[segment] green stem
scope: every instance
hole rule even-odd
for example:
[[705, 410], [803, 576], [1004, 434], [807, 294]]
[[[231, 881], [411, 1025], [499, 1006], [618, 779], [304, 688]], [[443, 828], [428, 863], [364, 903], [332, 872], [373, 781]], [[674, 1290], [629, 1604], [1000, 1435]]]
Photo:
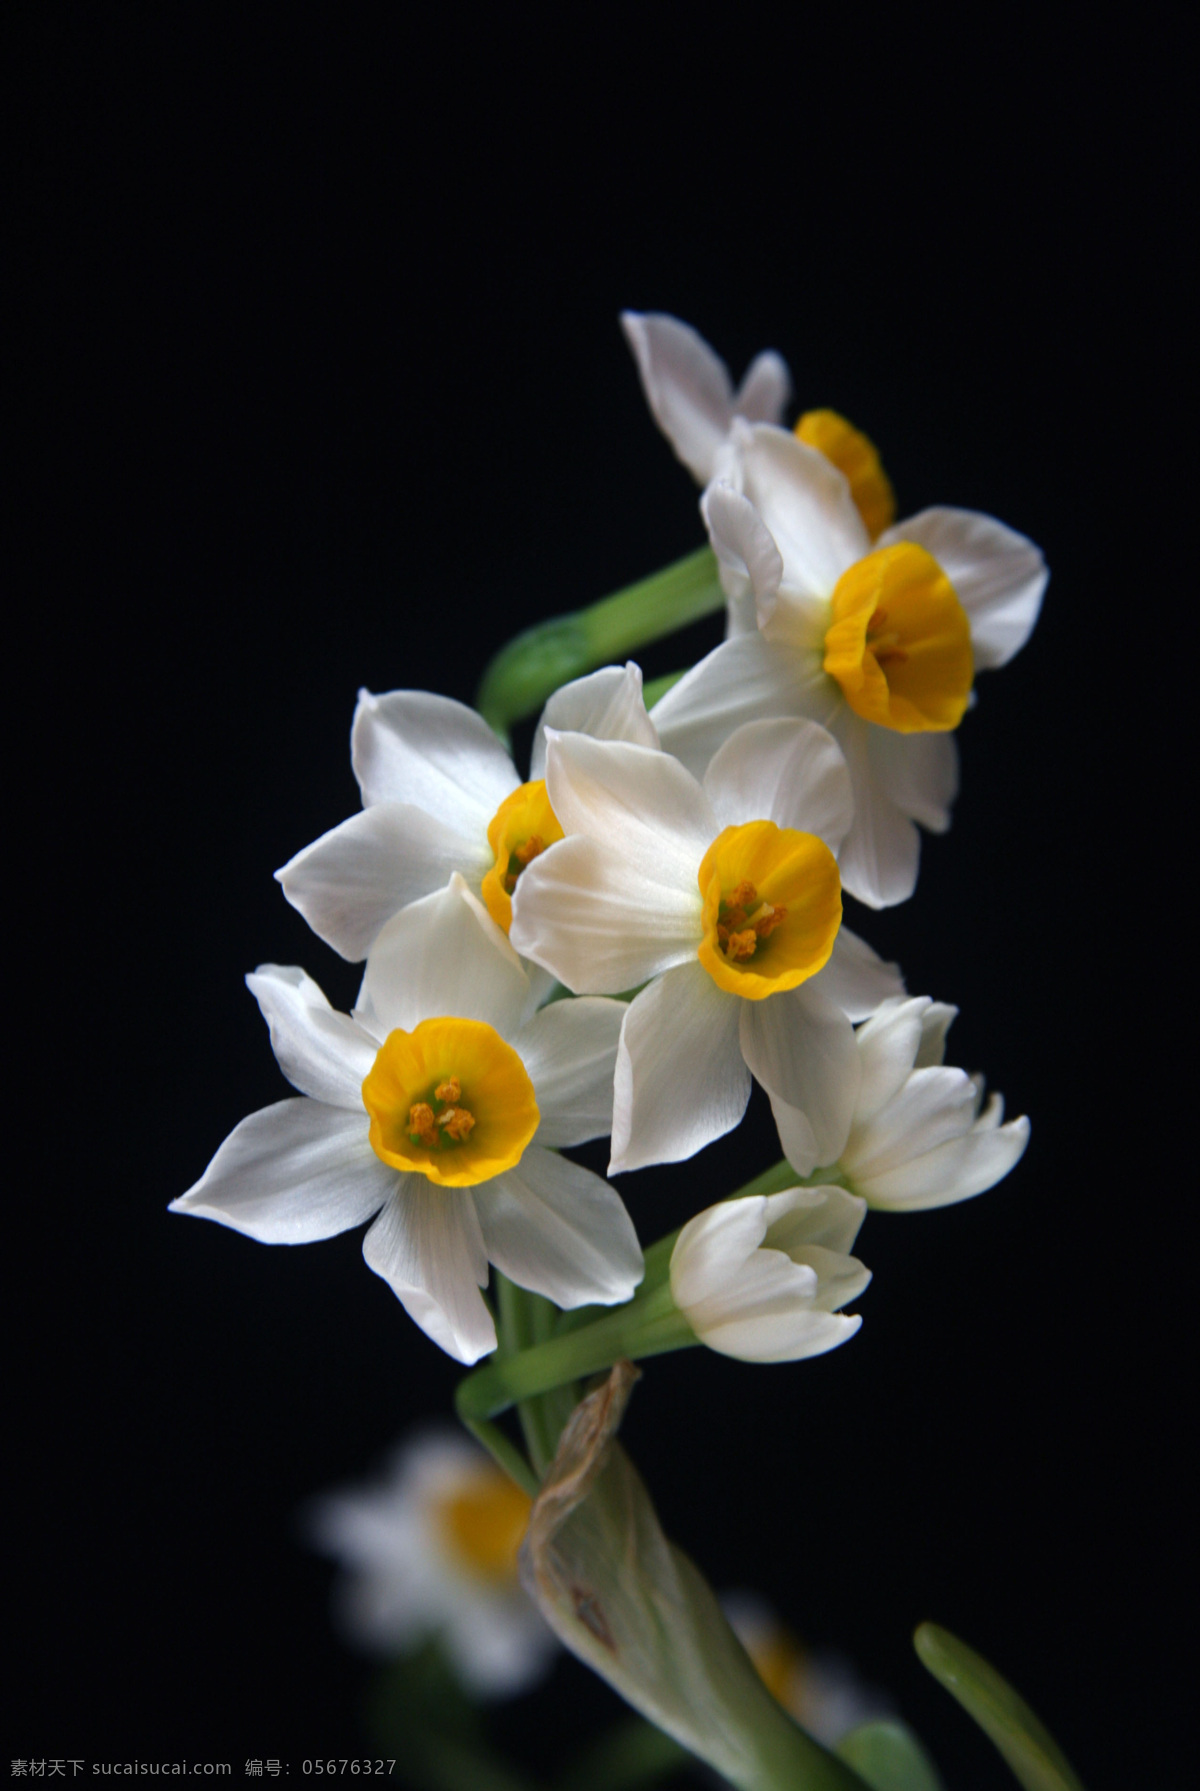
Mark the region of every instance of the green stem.
[[577, 611], [549, 619], [521, 633], [500, 650], [486, 670], [476, 699], [479, 712], [505, 741], [512, 723], [540, 707], [559, 686], [723, 607], [725, 600], [717, 574], [717, 561], [706, 545], [650, 576]]
[[464, 1418], [487, 1419], [511, 1407], [610, 1367], [621, 1357], [639, 1358], [691, 1345], [698, 1341], [683, 1315], [674, 1307], [668, 1282], [647, 1294], [643, 1294], [577, 1330], [553, 1337], [516, 1355], [495, 1359], [460, 1382], [456, 1397], [459, 1413]]
[[[464, 1410], [456, 1395], [456, 1405], [461, 1422], [488, 1451], [509, 1477], [532, 1497], [536, 1497], [540, 1489], [540, 1480], [518, 1448], [495, 1424], [473, 1416]], [[460, 1382], [460, 1388], [467, 1386], [468, 1381]]]

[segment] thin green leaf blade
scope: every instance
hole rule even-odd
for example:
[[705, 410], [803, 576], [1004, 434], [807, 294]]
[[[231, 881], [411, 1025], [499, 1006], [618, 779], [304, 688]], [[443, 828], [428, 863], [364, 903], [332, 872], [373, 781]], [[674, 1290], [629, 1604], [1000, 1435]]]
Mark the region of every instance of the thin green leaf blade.
[[949, 1631], [929, 1622], [920, 1625], [914, 1635], [914, 1647], [925, 1668], [950, 1692], [993, 1742], [1025, 1791], [1083, 1791], [1083, 1785], [1044, 1726], [1026, 1702], [989, 1662]]

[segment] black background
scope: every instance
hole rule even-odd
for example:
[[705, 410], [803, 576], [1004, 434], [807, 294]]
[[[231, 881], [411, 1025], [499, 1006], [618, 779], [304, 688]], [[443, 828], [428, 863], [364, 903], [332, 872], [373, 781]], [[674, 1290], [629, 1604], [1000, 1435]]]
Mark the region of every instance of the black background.
[[[12, 349], [23, 412], [15, 489], [32, 529], [10, 603], [11, 800], [27, 827], [15, 863], [9, 1259], [12, 1275], [17, 1675], [8, 1699], [10, 1756], [250, 1758], [362, 1753], [365, 1668], [330, 1633], [327, 1565], [303, 1552], [293, 1514], [309, 1494], [368, 1471], [412, 1421], [446, 1413], [457, 1371], [410, 1323], [350, 1237], [290, 1252], [166, 1215], [240, 1116], [286, 1092], [241, 975], [258, 961], [303, 962], [343, 1006], [357, 982], [285, 904], [270, 872], [357, 806], [346, 742], [356, 687], [429, 686], [469, 702], [487, 657], [519, 627], [617, 588], [700, 544], [695, 490], [651, 423], [615, 315], [625, 305], [685, 316], [740, 369], [767, 344], [787, 354], [801, 407], [836, 405], [877, 440], [906, 512], [942, 501], [987, 509], [1038, 540], [1053, 570], [1043, 621], [1018, 661], [985, 681], [961, 735], [965, 783], [950, 835], [927, 843], [915, 902], [857, 925], [905, 967], [910, 988], [961, 1004], [951, 1051], [1034, 1117], [1031, 1149], [1008, 1183], [962, 1208], [867, 1222], [858, 1248], [875, 1273], [856, 1340], [818, 1362], [761, 1370], [696, 1351], [650, 1364], [625, 1430], [668, 1528], [719, 1585], [756, 1587], [808, 1641], [839, 1648], [896, 1698], [959, 1789], [1008, 1783], [990, 1750], [914, 1659], [908, 1635], [928, 1615], [958, 1631], [1015, 1678], [1093, 1787], [1174, 1785], [1186, 1707], [1170, 1626], [1179, 1575], [1182, 1310], [1188, 1297], [1170, 1132], [1186, 1091], [1169, 1032], [1193, 949], [1180, 896], [1179, 752], [1190, 703], [1194, 595], [1170, 555], [1193, 491], [1177, 406], [1174, 47], [1145, 14], [1135, 42], [1005, 22], [1004, 33], [852, 18], [819, 34], [794, 15], [598, 16], [582, 26], [451, 9], [436, 29], [371, 31], [341, 16], [29, 9], [9, 20], [19, 100]], [[689, 1165], [627, 1178], [621, 1189], [648, 1240], [772, 1160], [770, 1128], [756, 1102], [754, 1123]], [[543, 1694], [500, 1718], [513, 1747], [542, 1764], [610, 1712], [608, 1695], [566, 1662]], [[645, 654], [648, 676], [687, 663], [719, 638], [715, 622]]]

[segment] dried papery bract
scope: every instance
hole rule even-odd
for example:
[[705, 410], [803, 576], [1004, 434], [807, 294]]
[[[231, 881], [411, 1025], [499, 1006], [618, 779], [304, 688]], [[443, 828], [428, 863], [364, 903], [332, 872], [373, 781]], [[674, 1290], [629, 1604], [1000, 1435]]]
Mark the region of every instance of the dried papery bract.
[[638, 1372], [629, 1362], [618, 1362], [601, 1388], [576, 1407], [533, 1511], [521, 1558], [523, 1583], [564, 1645], [610, 1683], [632, 1706], [743, 1791], [862, 1791], [862, 1780], [795, 1725], [766, 1689], [708, 1585], [689, 1559], [666, 1539], [640, 1476], [614, 1438]]

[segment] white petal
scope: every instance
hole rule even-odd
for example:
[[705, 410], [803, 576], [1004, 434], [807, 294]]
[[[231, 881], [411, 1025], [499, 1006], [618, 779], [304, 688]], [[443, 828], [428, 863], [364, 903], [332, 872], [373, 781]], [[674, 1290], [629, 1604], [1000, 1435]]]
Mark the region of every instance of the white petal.
[[869, 760], [873, 778], [900, 811], [933, 832], [944, 832], [950, 824], [950, 809], [959, 789], [958, 748], [952, 732], [903, 733], [879, 727], [870, 727], [868, 737]]
[[898, 965], [882, 960], [867, 943], [843, 924], [839, 929], [831, 956], [825, 967], [812, 980], [810, 986], [842, 1009], [851, 1021], [858, 1022], [869, 1018], [886, 1000], [904, 995], [904, 980]]
[[610, 1174], [687, 1158], [738, 1124], [748, 1103], [751, 1084], [738, 1041], [739, 999], [720, 990], [697, 961], [667, 972], [639, 994], [626, 1013], [617, 1056]]
[[351, 962], [362, 959], [385, 922], [409, 903], [443, 887], [456, 869], [477, 887], [492, 863], [484, 826], [464, 835], [416, 806], [381, 801], [326, 833], [291, 859], [276, 875], [289, 902], [301, 913], [315, 933]]
[[938, 1066], [911, 1072], [886, 1106], [856, 1127], [842, 1158], [842, 1165], [857, 1187], [862, 1178], [874, 1180], [879, 1175], [968, 1132], [974, 1124], [976, 1108], [975, 1088], [970, 1078], [960, 1069]]
[[563, 686], [547, 701], [533, 739], [530, 775], [531, 781], [545, 777], [546, 729], [581, 733], [600, 740], [623, 740], [651, 748], [659, 747], [657, 730], [647, 715], [643, 698], [643, 681], [640, 667], [630, 661], [623, 667], [607, 667]]
[[757, 1080], [767, 1089], [778, 1124], [780, 1106], [802, 1116], [811, 1130], [811, 1148], [805, 1151], [801, 1128], [792, 1126], [792, 1136], [802, 1154], [799, 1160], [786, 1150], [790, 1163], [805, 1176], [817, 1165], [836, 1161], [848, 1135], [860, 1078], [859, 1062], [852, 1027], [842, 1011], [807, 984], [797, 989], [741, 1005], [741, 1042], [746, 1061]]
[[757, 605], [760, 600], [772, 605], [783, 576], [783, 563], [775, 543], [753, 504], [727, 483], [717, 481], [708, 487], [701, 500], [701, 513], [722, 572], [722, 585], [731, 600], [739, 606], [748, 591]]
[[363, 1118], [362, 1083], [372, 1067], [378, 1049], [377, 1042], [352, 1019], [332, 1009], [321, 988], [300, 968], [262, 965], [245, 980], [269, 1026], [272, 1048], [284, 1074], [300, 1091], [318, 1101], [346, 1109]]
[[842, 704], [830, 726], [845, 756], [853, 784], [855, 819], [838, 858], [843, 886], [860, 901], [874, 908], [888, 907], [908, 898], [915, 888], [921, 843], [916, 827], [907, 819], [874, 775], [867, 736], [873, 727]]
[[714, 456], [728, 433], [733, 415], [732, 383], [726, 365], [693, 328], [668, 315], [622, 312], [621, 325], [635, 357], [649, 408], [677, 455], [701, 485], [712, 476]]
[[737, 430], [740, 451], [742, 491], [758, 510], [783, 559], [785, 582], [800, 592], [826, 599], [845, 570], [872, 550], [870, 540], [851, 496], [848, 481], [826, 457], [798, 440], [793, 433], [765, 424]]
[[476, 1190], [477, 1207], [488, 1256], [509, 1279], [550, 1299], [565, 1310], [591, 1303], [611, 1305], [630, 1298], [645, 1269], [634, 1226], [617, 1192], [592, 1172], [535, 1144], [526, 1149], [519, 1164]]
[[475, 711], [449, 698], [421, 690], [391, 692], [379, 696], [361, 690], [352, 730], [352, 761], [366, 807], [385, 800], [419, 806], [461, 835], [483, 832], [501, 802], [519, 784], [512, 762], [493, 732]]
[[368, 1265], [389, 1284], [414, 1321], [445, 1351], [467, 1365], [497, 1346], [494, 1323], [479, 1290], [488, 1280], [488, 1264], [471, 1190], [435, 1187], [419, 1174], [397, 1176], [397, 1189], [364, 1239], [363, 1252]]
[[855, 1034], [862, 1075], [854, 1117], [856, 1126], [864, 1123], [886, 1106], [900, 1092], [912, 1071], [921, 1046], [923, 1016], [930, 1003], [927, 996], [889, 1001]]
[[853, 800], [850, 777], [841, 751], [828, 731], [808, 719], [785, 719], [751, 722], [735, 731], [715, 754], [704, 777], [704, 787], [722, 824], [733, 825], [754, 819], [768, 819], [780, 827], [796, 829], [817, 835], [836, 853], [853, 820]]
[[897, 541], [911, 541], [925, 547], [946, 572], [970, 620], [973, 653], [977, 669], [991, 669], [1007, 663], [1025, 643], [1036, 622], [1049, 574], [1040, 551], [1032, 541], [983, 513], [953, 508], [932, 508], [893, 526], [876, 543], [881, 548]]
[[381, 1039], [394, 1029], [410, 1031], [423, 1020], [432, 1017], [456, 1017], [482, 1020], [507, 1037], [521, 1025], [529, 995], [529, 982], [510, 943], [460, 877], [455, 876], [447, 888], [408, 906], [391, 920], [377, 938], [368, 958], [355, 1015]]
[[946, 1035], [959, 1010], [953, 1005], [930, 1001], [922, 1016], [922, 1036], [914, 1067], [925, 1068], [941, 1064], [944, 1058]]
[[791, 376], [786, 361], [776, 350], [766, 350], [757, 355], [747, 371], [734, 397], [734, 413], [752, 422], [779, 423], [792, 392]]
[[590, 740], [582, 735], [548, 735], [547, 792], [565, 835], [581, 834], [604, 844], [624, 865], [655, 882], [671, 887], [694, 885], [699, 863], [718, 830], [710, 805], [698, 783], [670, 754], [624, 742]]
[[804, 1244], [790, 1252], [793, 1261], [813, 1269], [819, 1281], [814, 1304], [819, 1311], [832, 1312], [858, 1298], [870, 1282], [872, 1273], [856, 1258], [817, 1244]]
[[845, 1255], [850, 1251], [867, 1211], [866, 1201], [835, 1186], [795, 1188], [766, 1197], [766, 1230], [764, 1240], [767, 1246], [794, 1256], [797, 1250], [811, 1246], [821, 1246], [829, 1251]]
[[995, 1185], [1019, 1160], [1029, 1140], [1029, 1120], [1022, 1117], [996, 1129], [981, 1127], [885, 1171], [854, 1183], [873, 1207], [910, 1211], [932, 1208], [971, 1197]]
[[202, 1178], [183, 1196], [171, 1203], [170, 1210], [209, 1218], [266, 1243], [299, 1244], [333, 1236], [362, 1223], [379, 1209], [396, 1183], [396, 1174], [377, 1158], [369, 1145], [367, 1117], [305, 1098], [295, 1098], [258, 1111], [241, 1122], [220, 1147]]
[[541, 1010], [512, 1040], [533, 1083], [541, 1119], [536, 1138], [539, 1145], [554, 1148], [576, 1145], [611, 1132], [615, 1059], [620, 1030], [626, 1011], [625, 1004], [597, 996], [558, 1001]]
[[673, 1250], [670, 1263], [671, 1294], [678, 1308], [685, 1311], [719, 1296], [764, 1241], [767, 1225], [766, 1197], [746, 1196], [718, 1203], [695, 1216], [682, 1227]]
[[751, 721], [804, 715], [811, 700], [810, 688], [815, 679], [827, 684], [818, 658], [789, 647], [773, 645], [756, 633], [729, 639], [706, 656], [660, 699], [651, 713], [665, 751], [679, 759], [698, 779], [703, 777], [713, 756], [736, 729]]
[[[861, 1326], [861, 1318], [828, 1314], [803, 1305], [786, 1303], [786, 1290], [782, 1290], [778, 1308], [774, 1310], [764, 1301], [765, 1309], [755, 1316], [718, 1324], [707, 1329], [703, 1341], [715, 1351], [742, 1360], [761, 1363], [773, 1363], [805, 1359], [827, 1352], [849, 1340]], [[780, 1258], [796, 1276], [801, 1272], [797, 1267]], [[786, 1281], [786, 1273], [780, 1269], [780, 1281]]]
[[637, 987], [663, 971], [695, 959], [702, 934], [702, 904], [697, 878], [698, 860], [687, 885], [671, 888], [627, 867], [611, 845], [578, 836], [557, 843], [535, 859], [520, 878], [514, 898], [510, 939], [522, 955], [548, 967], [568, 989], [614, 995]]

